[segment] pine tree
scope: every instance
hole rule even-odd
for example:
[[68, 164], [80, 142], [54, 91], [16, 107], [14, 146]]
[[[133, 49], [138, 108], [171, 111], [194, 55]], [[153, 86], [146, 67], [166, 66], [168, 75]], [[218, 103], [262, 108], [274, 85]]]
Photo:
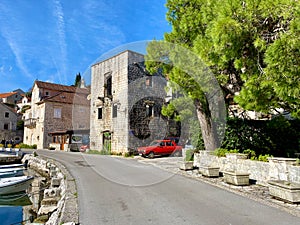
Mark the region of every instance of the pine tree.
[[[172, 26], [172, 31], [164, 36], [165, 41], [183, 46], [199, 56], [213, 72], [224, 92], [225, 96], [229, 95], [234, 96], [234, 100], [245, 109], [266, 112], [279, 108], [282, 108], [292, 113], [294, 117], [300, 118], [300, 81], [299, 77], [300, 51], [300, 2], [296, 0], [226, 0], [222, 1], [214, 0], [167, 0], [166, 7], [168, 8], [167, 19]], [[188, 76], [177, 68], [169, 66], [173, 63], [163, 65], [165, 73], [171, 81], [181, 85], [193, 97], [193, 101], [198, 112], [198, 116], [202, 131], [203, 140], [207, 139], [216, 143], [214, 135], [208, 134], [206, 138], [203, 134], [211, 124], [211, 113], [205, 92], [196, 88], [194, 81]], [[153, 55], [161, 50], [156, 41], [148, 46], [147, 54]], [[173, 61], [170, 56], [174, 50], [170, 49], [165, 56], [165, 60]], [[152, 62], [147, 64], [149, 70], [160, 65]], [[211, 148], [206, 144], [206, 148]]]
[[79, 72], [76, 76], [74, 86], [79, 87], [80, 87], [81, 81], [81, 75]]

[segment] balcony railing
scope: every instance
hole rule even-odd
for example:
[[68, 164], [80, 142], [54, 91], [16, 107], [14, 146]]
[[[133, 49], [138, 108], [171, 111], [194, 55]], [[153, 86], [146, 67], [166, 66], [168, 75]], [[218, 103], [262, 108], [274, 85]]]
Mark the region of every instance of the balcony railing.
[[28, 118], [30, 119], [26, 119], [24, 122], [24, 126], [28, 128], [35, 128], [36, 126], [36, 119], [34, 118]]

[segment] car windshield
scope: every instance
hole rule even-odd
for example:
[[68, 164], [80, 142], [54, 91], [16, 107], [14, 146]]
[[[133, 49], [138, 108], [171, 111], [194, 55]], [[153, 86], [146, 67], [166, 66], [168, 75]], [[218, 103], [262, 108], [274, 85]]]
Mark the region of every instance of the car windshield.
[[150, 146], [160, 146], [160, 143], [162, 143], [158, 141], [154, 141], [152, 142], [151, 142]]

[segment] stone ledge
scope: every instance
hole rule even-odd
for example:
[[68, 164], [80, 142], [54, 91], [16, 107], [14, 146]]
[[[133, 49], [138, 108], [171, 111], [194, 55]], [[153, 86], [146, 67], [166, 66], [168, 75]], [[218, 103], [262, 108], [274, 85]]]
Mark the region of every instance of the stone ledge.
[[[61, 180], [59, 187], [53, 187], [48, 190], [49, 192], [54, 191], [53, 195], [61, 195], [57, 201], [57, 204], [54, 204], [57, 200], [52, 198], [51, 200], [47, 199], [42, 200], [47, 204], [41, 207], [39, 213], [44, 214], [44, 212], [49, 213], [53, 212], [48, 220], [45, 225], [72, 223], [77, 224], [79, 223], [79, 215], [78, 206], [76, 185], [75, 180], [66, 168], [60, 163], [51, 159], [39, 156], [35, 157], [31, 155], [26, 155], [23, 160], [31, 161], [29, 164], [30, 166], [38, 171], [43, 171], [43, 173], [46, 177], [50, 178], [50, 171], [59, 171], [61, 172], [55, 173], [55, 177], [52, 178]], [[56, 192], [53, 190], [61, 190]], [[57, 185], [60, 182], [56, 182]]]

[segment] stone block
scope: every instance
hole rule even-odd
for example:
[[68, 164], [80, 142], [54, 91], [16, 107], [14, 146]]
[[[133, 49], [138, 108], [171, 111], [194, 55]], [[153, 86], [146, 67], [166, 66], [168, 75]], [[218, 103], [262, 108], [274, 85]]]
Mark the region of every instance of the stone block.
[[219, 169], [220, 169], [219, 167], [215, 167], [202, 165], [202, 166], [199, 167], [199, 171], [203, 176], [210, 177], [219, 177]]
[[56, 205], [48, 206], [42, 205], [39, 210], [38, 213], [39, 217], [41, 215], [47, 215], [55, 211], [56, 209], [57, 211], [57, 207]]
[[51, 198], [61, 197], [60, 196], [61, 192], [60, 188], [52, 188], [50, 189], [45, 189], [44, 192], [44, 199]]
[[183, 170], [192, 170], [194, 168], [193, 163], [193, 161], [187, 161], [183, 162], [180, 166], [180, 169]]
[[223, 174], [225, 182], [231, 184], [239, 186], [242, 186], [249, 185], [249, 173], [238, 172], [234, 171], [224, 171]]
[[56, 178], [54, 176], [51, 180], [51, 187], [59, 187], [61, 182], [61, 178]]
[[52, 177], [52, 178], [57, 176], [57, 171], [55, 170], [50, 170], [50, 177]]
[[274, 197], [282, 200], [287, 202], [294, 203], [300, 203], [300, 184], [297, 183], [280, 180], [270, 180], [269, 182], [268, 180], [269, 187], [269, 191], [270, 195]]

